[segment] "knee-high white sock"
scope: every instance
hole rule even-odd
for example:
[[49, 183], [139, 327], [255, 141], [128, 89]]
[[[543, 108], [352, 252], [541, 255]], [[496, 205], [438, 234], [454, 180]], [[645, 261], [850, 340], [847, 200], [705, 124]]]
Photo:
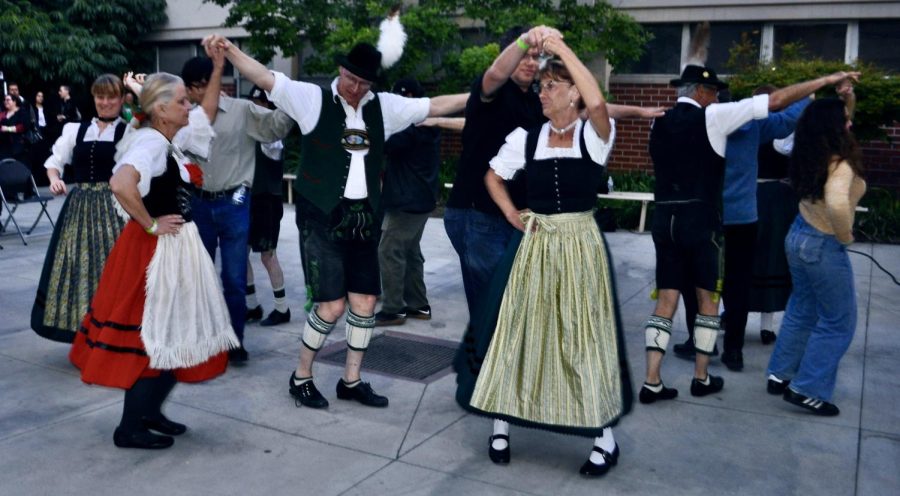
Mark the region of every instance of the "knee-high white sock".
[[[509, 435], [509, 423], [503, 420], [495, 419], [493, 425], [493, 435]], [[503, 439], [496, 439], [492, 441], [492, 447], [496, 450], [503, 450], [507, 448], [508, 444], [507, 440]]]
[[260, 305], [259, 304], [255, 291], [255, 284], [248, 284], [246, 287], [246, 294], [245, 298], [247, 309], [253, 309]]
[[760, 316], [760, 329], [765, 330], [774, 331], [773, 327], [774, 321], [774, 313], [768, 312], [762, 312]]
[[[601, 437], [596, 437], [594, 445], [610, 453], [613, 453], [616, 445], [613, 433], [612, 428], [608, 427], [604, 429]], [[601, 465], [606, 463], [605, 460], [599, 452], [592, 451], [590, 457], [590, 461], [596, 465]]]
[[281, 288], [273, 288], [274, 300], [274, 306], [276, 310], [282, 313], [286, 313], [288, 309], [286, 302], [286, 295], [285, 290], [283, 285]]

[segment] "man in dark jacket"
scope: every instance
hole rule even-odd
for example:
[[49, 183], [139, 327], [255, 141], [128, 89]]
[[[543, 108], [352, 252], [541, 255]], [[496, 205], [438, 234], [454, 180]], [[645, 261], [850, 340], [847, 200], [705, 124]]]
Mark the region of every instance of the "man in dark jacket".
[[[419, 245], [429, 213], [435, 208], [438, 187], [440, 132], [437, 128], [412, 125], [386, 141], [384, 150], [388, 162], [383, 181], [382, 203], [384, 210], [383, 231], [378, 250], [383, 290], [383, 307], [375, 316], [377, 326], [404, 324], [407, 317], [427, 320], [431, 318], [431, 310], [427, 299], [424, 278], [424, 259]], [[393, 86], [393, 93], [418, 99], [424, 96], [424, 90], [415, 79], [402, 79]]]

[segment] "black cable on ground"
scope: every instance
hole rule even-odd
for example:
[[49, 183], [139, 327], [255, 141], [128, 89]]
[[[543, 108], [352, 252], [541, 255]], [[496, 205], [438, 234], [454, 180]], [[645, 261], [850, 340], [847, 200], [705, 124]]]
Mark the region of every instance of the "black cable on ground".
[[890, 272], [881, 265], [875, 258], [868, 254], [857, 250], [847, 249], [848, 252], [859, 254], [864, 256], [870, 259], [876, 266], [890, 277], [896, 285], [900, 286], [900, 281]]

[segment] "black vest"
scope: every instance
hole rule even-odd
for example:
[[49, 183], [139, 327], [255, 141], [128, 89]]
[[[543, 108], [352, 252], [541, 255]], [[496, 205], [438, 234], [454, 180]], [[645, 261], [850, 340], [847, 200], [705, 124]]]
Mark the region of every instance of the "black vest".
[[161, 175], [151, 179], [149, 193], [143, 197], [143, 202], [149, 214], [153, 217], [175, 214], [180, 214], [186, 222], [192, 221], [191, 208], [191, 201], [193, 186], [189, 183], [184, 182], [180, 176], [179, 167], [174, 158], [170, 156], [167, 160], [167, 166], [165, 172]]
[[284, 159], [276, 160], [269, 157], [262, 151], [262, 143], [257, 143], [255, 149], [255, 170], [253, 183], [251, 191], [253, 195], [264, 194], [269, 194], [281, 196], [284, 168]]
[[596, 203], [596, 195], [604, 176], [604, 168], [591, 160], [583, 138], [586, 124], [581, 127], [580, 149], [582, 158], [567, 158], [534, 160], [534, 155], [541, 129], [540, 125], [528, 132], [526, 143], [527, 205], [532, 211], [542, 214], [549, 214], [591, 211]]
[[713, 150], [707, 135], [705, 110], [689, 103], [682, 102], [677, 104], [662, 117], [656, 119], [651, 131], [649, 149], [654, 164], [655, 184], [655, 203], [673, 202], [703, 202], [721, 211], [721, 203], [725, 160]]
[[[350, 169], [351, 155], [344, 147], [346, 124], [346, 114], [341, 103], [332, 93], [330, 89], [322, 88], [322, 107], [317, 125], [310, 133], [302, 136], [300, 165], [294, 187], [298, 194], [312, 203], [324, 213], [328, 214], [344, 199], [343, 195]], [[384, 130], [380, 101], [376, 94], [375, 98], [365, 104], [363, 118], [366, 128], [369, 149], [365, 159], [365, 171], [368, 199], [373, 210], [379, 211], [381, 192], [380, 176], [383, 162]], [[350, 139], [359, 138], [352, 135]]]
[[92, 122], [88, 121], [81, 124], [78, 131], [70, 165], [73, 170], [73, 181], [77, 183], [89, 183], [108, 182], [111, 177], [115, 161], [116, 144], [120, 141], [127, 127], [127, 123], [121, 122], [115, 128], [114, 138], [113, 142], [97, 141], [84, 142], [84, 137]]
[[788, 169], [790, 161], [789, 157], [781, 154], [774, 149], [773, 142], [769, 142], [761, 145], [758, 152], [758, 178], [763, 179], [784, 179], [788, 177]]

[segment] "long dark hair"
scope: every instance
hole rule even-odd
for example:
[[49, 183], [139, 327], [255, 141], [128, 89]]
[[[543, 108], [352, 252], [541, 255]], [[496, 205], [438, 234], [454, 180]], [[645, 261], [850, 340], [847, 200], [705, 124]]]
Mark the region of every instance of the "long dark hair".
[[829, 165], [836, 160], [846, 160], [855, 174], [861, 177], [862, 171], [859, 147], [854, 137], [846, 128], [845, 103], [837, 98], [826, 98], [814, 101], [804, 111], [797, 124], [790, 168], [790, 178], [794, 188], [800, 198], [815, 200], [824, 198], [824, 188], [828, 175]]

